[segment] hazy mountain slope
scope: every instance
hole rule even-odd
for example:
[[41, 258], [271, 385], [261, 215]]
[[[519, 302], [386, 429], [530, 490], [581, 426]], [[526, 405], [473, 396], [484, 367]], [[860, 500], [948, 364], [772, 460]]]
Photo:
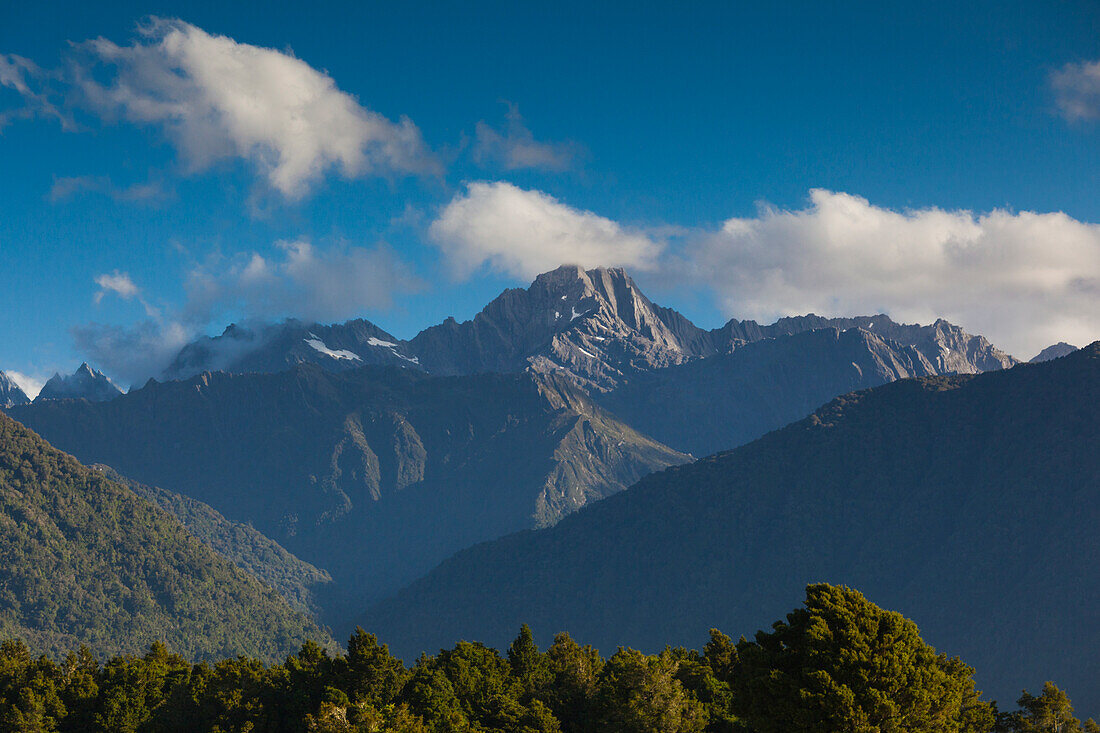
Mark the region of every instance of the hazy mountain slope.
[[467, 549], [361, 619], [406, 657], [462, 637], [504, 645], [526, 621], [544, 638], [562, 628], [606, 650], [623, 643], [649, 648], [668, 643], [700, 644], [700, 629], [716, 626], [736, 635], [752, 633], [761, 619], [779, 617], [810, 580], [849, 584], [918, 621], [926, 639], [977, 666], [980, 684], [1000, 700], [1014, 700], [1022, 686], [1057, 679], [1084, 711], [1100, 709], [1100, 581], [1095, 570], [1100, 557], [1100, 342], [1059, 360], [975, 376], [905, 380], [838, 399], [810, 417], [741, 448], [648, 477], [628, 491], [598, 503], [544, 531], [522, 533]]
[[527, 527], [548, 525], [584, 504], [619, 491], [654, 470], [685, 461], [687, 457], [640, 434], [603, 411], [563, 378], [519, 374], [440, 378], [409, 370], [375, 367], [333, 374], [312, 365], [277, 374], [206, 374], [185, 382], [153, 383], [109, 403], [52, 402], [11, 409], [10, 413], [85, 461], [107, 463], [132, 478], [196, 498], [235, 521], [247, 521], [303, 559], [329, 571], [337, 582], [331, 592], [361, 605], [363, 597], [376, 598], [421, 575], [445, 557], [468, 545]]
[[332, 645], [332, 639], [305, 616], [294, 611], [274, 592], [192, 537], [178, 521], [121, 485], [65, 455], [7, 416], [0, 415], [0, 637], [20, 636], [36, 651], [55, 653], [69, 651], [82, 642], [99, 654], [141, 651], [158, 639], [190, 657], [221, 657], [247, 653], [275, 661], [310, 638]]
[[340, 371], [370, 364], [417, 367], [416, 358], [405, 355], [403, 343], [370, 322], [361, 319], [334, 325], [323, 325], [290, 319], [279, 324], [232, 324], [216, 337], [203, 337], [185, 346], [161, 377], [165, 379], [185, 379], [207, 371], [223, 370], [236, 373], [284, 371], [298, 364], [315, 363], [331, 371]]
[[329, 574], [297, 558], [277, 543], [249, 525], [230, 521], [210, 506], [191, 498], [163, 489], [138, 483], [123, 476], [108, 466], [97, 464], [91, 467], [151, 502], [180, 521], [192, 535], [243, 570], [277, 591], [293, 609], [308, 614], [314, 614], [319, 610], [315, 595], [317, 587], [333, 582]]
[[85, 361], [72, 375], [63, 375], [56, 373], [45, 383], [35, 400], [40, 401], [67, 399], [84, 399], [94, 402], [111, 400], [123, 393], [104, 373], [91, 369]]
[[1030, 363], [1038, 363], [1065, 356], [1077, 350], [1077, 347], [1064, 342], [1059, 343], [1046, 347], [1038, 354], [1030, 360]]
[[914, 347], [899, 345], [857, 327], [844, 331], [828, 328], [750, 342], [730, 352], [634, 376], [596, 399], [623, 420], [666, 444], [700, 457], [738, 446], [801, 418], [839, 394], [877, 386], [900, 378], [935, 375], [935, 369]]
[[5, 408], [17, 405], [28, 404], [30, 400], [20, 387], [4, 372], [0, 370], [0, 408]]

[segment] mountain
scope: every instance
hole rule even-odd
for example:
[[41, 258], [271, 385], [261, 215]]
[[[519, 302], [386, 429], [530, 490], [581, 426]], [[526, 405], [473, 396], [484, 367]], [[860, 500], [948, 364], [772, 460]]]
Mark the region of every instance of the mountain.
[[110, 402], [55, 401], [10, 408], [9, 413], [87, 463], [105, 463], [142, 483], [158, 486], [208, 504], [233, 521], [250, 523], [303, 560], [329, 571], [336, 582], [318, 591], [327, 618], [340, 621], [334, 607], [382, 597], [419, 576], [456, 550], [524, 528], [550, 525], [581, 506], [624, 489], [646, 474], [689, 459], [613, 418], [563, 377], [526, 374], [432, 377], [411, 369], [372, 366], [334, 374], [312, 364], [275, 374], [207, 373], [183, 382], [151, 383]]
[[368, 321], [356, 320], [329, 326], [290, 319], [278, 324], [231, 324], [217, 337], [203, 337], [185, 346], [161, 376], [166, 380], [186, 379], [206, 371], [226, 371], [237, 373], [283, 371], [299, 364], [317, 364], [330, 371], [341, 371], [368, 365], [388, 365], [418, 368], [417, 359], [407, 355], [405, 344]]
[[144, 485], [123, 476], [108, 466], [96, 463], [92, 468], [149, 501], [181, 522], [191, 535], [243, 570], [278, 592], [294, 610], [313, 616], [319, 611], [316, 595], [317, 588], [333, 581], [329, 574], [297, 558], [277, 543], [249, 525], [230, 521], [211, 507], [194, 499], [156, 487]]
[[192, 537], [178, 521], [118, 483], [82, 465], [7, 416], [0, 416], [0, 638], [21, 637], [37, 652], [58, 654], [85, 643], [98, 655], [140, 652], [156, 641], [165, 641], [171, 648], [194, 659], [246, 654], [277, 661], [310, 637], [332, 647], [332, 639], [306, 616], [292, 610], [277, 594]]
[[633, 376], [609, 392], [594, 396], [598, 402], [629, 424], [668, 445], [700, 457], [742, 445], [805, 416], [838, 395], [884, 384], [901, 378], [937, 375], [937, 369], [917, 348], [886, 340], [876, 334], [857, 327], [846, 330], [827, 328], [762, 339], [741, 345], [733, 351]]
[[406, 659], [459, 638], [476, 639], [504, 648], [522, 622], [530, 624], [543, 639], [563, 628], [603, 649], [701, 643], [699, 629], [717, 627], [729, 633], [751, 635], [760, 619], [778, 618], [809, 582], [843, 583], [919, 622], [924, 638], [976, 666], [981, 687], [1006, 703], [1045, 679], [1059, 680], [1082, 710], [1100, 710], [1100, 581], [1095, 569], [1100, 558], [1100, 342], [1058, 360], [977, 375], [907, 379], [839, 398], [807, 418], [735, 450], [649, 476], [630, 489], [595, 504], [545, 530], [523, 532], [464, 550], [360, 619]]
[[64, 376], [56, 373], [46, 382], [35, 401], [71, 399], [84, 399], [94, 402], [109, 401], [123, 393], [104, 373], [91, 369], [85, 361], [72, 375]]
[[735, 350], [749, 343], [821, 329], [862, 329], [899, 344], [913, 347], [928, 373], [973, 373], [1012, 366], [1017, 361], [993, 347], [987, 340], [942, 320], [928, 326], [896, 324], [885, 315], [831, 319], [812, 315], [781, 319], [770, 325], [732, 320], [719, 329], [704, 331], [678, 312], [652, 303], [622, 268], [583, 269], [577, 266], [565, 266], [538, 276], [527, 289], [506, 289], [471, 320], [460, 323], [452, 318], [422, 331], [409, 341], [402, 341], [364, 320], [329, 326], [292, 321], [272, 325], [230, 326], [220, 337], [203, 338], [185, 347], [163, 375], [164, 379], [186, 378], [210, 369], [234, 372], [278, 372], [300, 363], [314, 363], [333, 372], [374, 364], [398, 366], [444, 376], [531, 371], [565, 376], [582, 388], [593, 393], [611, 390], [636, 375]]
[[654, 305], [621, 268], [599, 268], [586, 271], [578, 266], [565, 266], [538, 276], [528, 289], [509, 289], [488, 304], [472, 321], [457, 323], [453, 318], [420, 332], [408, 345], [429, 372], [444, 374], [466, 374], [484, 372], [515, 372], [530, 368], [541, 373], [561, 373], [586, 388], [608, 389], [626, 375], [678, 363], [714, 352], [704, 333], [676, 311]]
[[5, 408], [17, 405], [28, 404], [30, 400], [20, 387], [4, 372], [0, 370], [0, 408]]
[[1059, 343], [1046, 347], [1038, 354], [1030, 360], [1030, 363], [1038, 363], [1062, 357], [1074, 352], [1078, 350], [1078, 347], [1072, 345], [1064, 342]]

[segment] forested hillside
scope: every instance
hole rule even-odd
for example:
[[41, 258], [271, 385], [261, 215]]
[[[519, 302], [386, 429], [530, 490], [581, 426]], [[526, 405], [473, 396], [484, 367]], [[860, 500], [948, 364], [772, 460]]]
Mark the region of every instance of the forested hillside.
[[103, 475], [76, 462], [6, 415], [0, 415], [0, 636], [22, 638], [34, 653], [59, 653], [86, 643], [96, 655], [138, 652], [161, 640], [190, 658], [214, 658], [244, 654], [275, 661], [310, 638], [331, 646], [331, 637], [306, 616], [291, 609], [279, 595], [195, 539], [176, 519]]
[[628, 491], [598, 503], [544, 531], [520, 533], [461, 552], [396, 597], [363, 613], [362, 624], [386, 638], [407, 659], [461, 637], [504, 645], [517, 624], [527, 621], [542, 640], [565, 627], [605, 649], [624, 643], [655, 651], [665, 644], [698, 644], [700, 628], [744, 629], [779, 612], [787, 599], [808, 581], [848, 583], [918, 620], [931, 643], [956, 651], [979, 669], [979, 685], [1003, 699], [1016, 693], [1019, 678], [1060, 680], [1088, 710], [1100, 709], [1100, 583], [1096, 571], [1100, 550], [1100, 419], [1100, 347], [1098, 343], [1058, 360], [974, 376], [906, 380], [839, 398], [809, 417], [741, 448], [647, 477]]

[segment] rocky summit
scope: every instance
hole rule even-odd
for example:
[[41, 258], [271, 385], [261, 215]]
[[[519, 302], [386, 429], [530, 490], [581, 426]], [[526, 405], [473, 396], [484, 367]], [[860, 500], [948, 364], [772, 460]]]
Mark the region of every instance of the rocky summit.
[[21, 388], [5, 373], [0, 370], [0, 408], [6, 408], [18, 405], [27, 404], [31, 401]]
[[36, 402], [52, 400], [71, 399], [85, 399], [92, 402], [109, 401], [123, 393], [104, 373], [92, 369], [85, 361], [72, 375], [64, 376], [56, 372], [46, 383], [35, 400]]

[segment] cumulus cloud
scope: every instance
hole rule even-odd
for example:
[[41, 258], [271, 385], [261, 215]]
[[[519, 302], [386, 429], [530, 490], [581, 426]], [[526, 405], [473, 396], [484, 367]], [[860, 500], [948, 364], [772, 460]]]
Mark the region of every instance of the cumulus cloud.
[[372, 248], [348, 246], [320, 249], [305, 241], [279, 242], [275, 256], [266, 257], [256, 252], [229, 257], [215, 257], [191, 269], [185, 281], [186, 303], [166, 315], [146, 304], [140, 289], [126, 273], [117, 271], [97, 277], [97, 302], [110, 293], [126, 299], [136, 299], [146, 306], [147, 318], [132, 327], [91, 323], [71, 329], [76, 349], [110, 374], [134, 385], [161, 373], [183, 346], [213, 324], [221, 325], [219, 319], [231, 318], [248, 321], [266, 321], [287, 317], [330, 322], [356, 316], [365, 311], [390, 307], [395, 293], [417, 290], [422, 284], [389, 246], [381, 245]]
[[928, 323], [940, 316], [984, 335], [1003, 348], [1025, 357], [1054, 342], [1088, 343], [1100, 337], [1100, 228], [1060, 213], [947, 211], [935, 208], [899, 211], [878, 207], [858, 196], [814, 189], [807, 208], [787, 211], [763, 206], [756, 217], [728, 219], [719, 231], [699, 236], [686, 256], [693, 277], [708, 283], [731, 316], [762, 319], [810, 312], [837, 316], [883, 312], [898, 320]]
[[1093, 119], [1100, 118], [1100, 61], [1071, 63], [1052, 73], [1050, 79], [1060, 111], [1070, 121]]
[[[276, 191], [291, 199], [304, 195], [311, 184], [332, 168], [349, 178], [367, 175], [438, 174], [439, 164], [427, 148], [417, 127], [407, 117], [395, 122], [360, 105], [354, 97], [338, 88], [332, 78], [292, 54], [239, 42], [225, 36], [213, 35], [187, 22], [154, 18], [140, 29], [140, 40], [125, 47], [101, 37], [80, 45], [94, 63], [74, 63], [74, 80], [90, 109], [107, 118], [163, 127], [191, 168], [198, 171], [222, 159], [239, 158], [252, 163]], [[110, 78], [100, 83], [103, 73]]]
[[654, 267], [664, 245], [643, 231], [629, 229], [594, 213], [575, 209], [542, 192], [522, 189], [505, 182], [473, 182], [448, 204], [429, 228], [430, 239], [442, 249], [457, 276], [466, 277], [485, 265], [495, 270], [527, 279], [563, 264], [577, 264], [585, 267], [621, 266], [644, 270]]
[[564, 171], [572, 168], [580, 154], [580, 147], [571, 142], [537, 142], [532, 133], [526, 126], [516, 106], [509, 103], [505, 129], [502, 133], [482, 121], [476, 125], [476, 141], [473, 153], [474, 161], [480, 164], [494, 164], [502, 166], [505, 170], [538, 169], [553, 171]]

